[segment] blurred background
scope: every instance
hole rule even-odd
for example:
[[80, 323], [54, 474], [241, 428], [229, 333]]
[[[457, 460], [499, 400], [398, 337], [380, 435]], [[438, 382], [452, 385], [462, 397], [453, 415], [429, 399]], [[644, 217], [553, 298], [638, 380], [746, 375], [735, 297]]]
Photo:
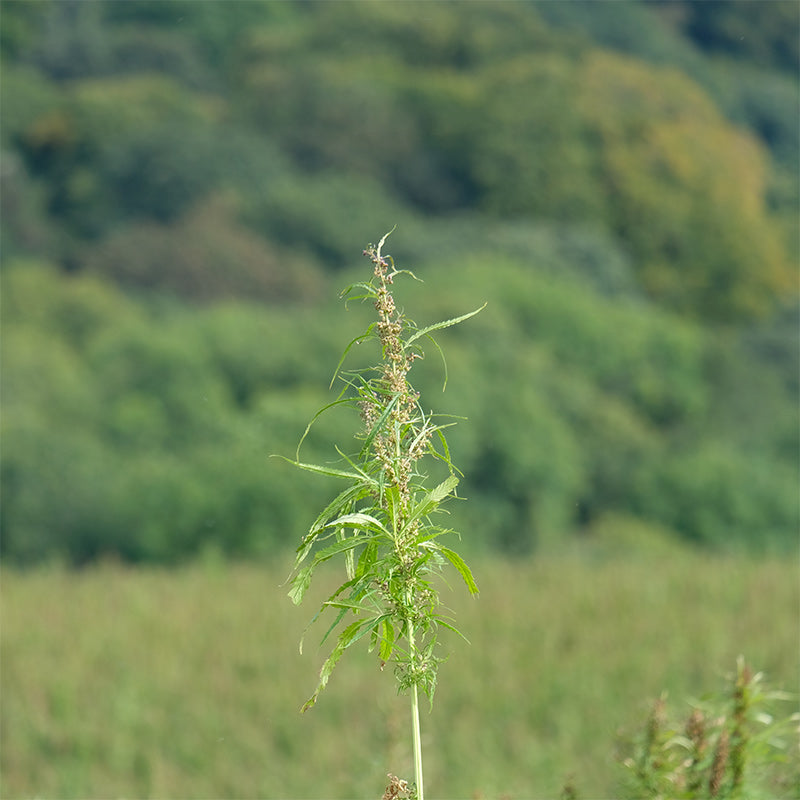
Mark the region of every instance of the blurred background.
[[[422, 325], [489, 303], [484, 315], [443, 339], [452, 381], [443, 397], [437, 363], [419, 377], [429, 407], [470, 418], [454, 432], [453, 454], [464, 473], [469, 545], [517, 553], [598, 533], [612, 514], [713, 549], [786, 550], [797, 544], [798, 9], [795, 3], [475, 3], [136, 2], [8, 2], [3, 13], [2, 141], [3, 337], [2, 553], [10, 562], [29, 563], [56, 557], [80, 564], [109, 554], [127, 561], [179, 562], [211, 548], [227, 555], [264, 557], [292, 544], [309, 523], [309, 508], [332, 490], [266, 457], [292, 453], [310, 415], [329, 398], [328, 383], [340, 353], [367, 318], [345, 312], [336, 295], [353, 276], [369, 275], [361, 249], [397, 224], [387, 250], [426, 284], [398, 286], [397, 298]], [[333, 454], [328, 429], [311, 446]]]
[[[361, 250], [397, 225], [384, 250], [425, 282], [397, 280], [395, 298], [421, 326], [489, 304], [477, 318], [440, 335], [449, 377], [444, 395], [442, 364], [435, 350], [411, 372], [427, 409], [464, 416], [449, 442], [467, 500], [450, 508], [465, 552], [479, 560], [580, 554], [591, 559], [694, 551], [698, 558], [796, 555], [798, 528], [798, 414], [799, 8], [796, 2], [243, 2], [4, 0], [1, 21], [2, 316], [2, 557], [6, 566], [166, 566], [244, 562], [287, 570], [294, 546], [338, 486], [299, 472], [269, 454], [291, 455], [313, 412], [337, 395], [327, 387], [342, 350], [370, 321], [372, 309], [338, 300], [341, 288], [370, 274]], [[357, 418], [321, 418], [305, 446], [305, 461], [335, 459], [334, 441], [347, 450]], [[161, 786], [151, 770], [144, 794]]]

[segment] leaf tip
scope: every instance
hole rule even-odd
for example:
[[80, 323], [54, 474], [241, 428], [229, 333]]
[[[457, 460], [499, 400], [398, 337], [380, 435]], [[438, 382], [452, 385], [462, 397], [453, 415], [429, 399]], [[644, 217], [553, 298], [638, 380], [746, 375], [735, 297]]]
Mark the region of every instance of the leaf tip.
[[316, 695], [307, 701], [300, 709], [300, 713], [303, 714], [315, 705], [316, 701]]

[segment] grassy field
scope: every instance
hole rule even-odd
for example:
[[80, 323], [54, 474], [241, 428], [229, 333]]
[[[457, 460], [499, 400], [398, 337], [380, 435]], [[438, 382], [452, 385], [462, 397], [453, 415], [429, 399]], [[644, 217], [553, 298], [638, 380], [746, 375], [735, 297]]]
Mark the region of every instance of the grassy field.
[[[112, 564], [75, 573], [55, 568], [25, 573], [2, 571], [2, 732], [0, 797], [6, 798], [327, 798], [380, 797], [389, 771], [411, 778], [408, 699], [396, 695], [393, 676], [364, 651], [344, 660], [315, 708], [302, 717], [297, 711], [313, 689], [322, 656], [313, 630], [301, 657], [296, 646], [313, 608], [294, 608], [285, 596], [283, 563], [271, 569], [248, 566], [198, 565], [176, 571], [126, 569]], [[482, 593], [476, 601], [458, 587], [446, 595], [472, 645], [448, 637], [450, 660], [442, 666], [434, 711], [422, 717], [427, 793], [430, 798], [556, 798], [568, 778], [583, 798], [613, 797], [619, 778], [617, 735], [639, 729], [652, 699], [666, 689], [679, 710], [690, 697], [718, 689], [740, 652], [775, 685], [794, 691], [798, 672], [798, 564], [674, 555], [667, 559], [616, 560], [565, 558], [516, 563], [485, 561], [473, 565]]]

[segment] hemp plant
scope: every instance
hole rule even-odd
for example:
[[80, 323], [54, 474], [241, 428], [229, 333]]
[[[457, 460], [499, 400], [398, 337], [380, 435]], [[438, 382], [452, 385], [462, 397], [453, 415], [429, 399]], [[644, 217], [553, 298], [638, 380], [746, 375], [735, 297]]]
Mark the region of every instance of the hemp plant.
[[[289, 595], [295, 604], [300, 604], [318, 566], [335, 558], [344, 560], [344, 581], [322, 604], [311, 623], [326, 611], [335, 616], [322, 641], [338, 631], [336, 643], [320, 670], [318, 686], [301, 711], [312, 708], [345, 650], [366, 637], [370, 651], [377, 651], [380, 669], [392, 662], [400, 693], [410, 691], [411, 700], [415, 787], [391, 776], [396, 797], [398, 788], [424, 800], [419, 714], [419, 689], [425, 692], [432, 707], [439, 663], [436, 648], [440, 627], [461, 635], [441, 606], [434, 580], [448, 564], [459, 573], [471, 595], [479, 592], [469, 567], [457, 552], [441, 543], [442, 535], [454, 533], [435, 518], [445, 500], [454, 497], [460, 474], [452, 462], [444, 430], [454, 422], [441, 422], [424, 411], [407, 375], [415, 361], [423, 356], [422, 341], [430, 341], [442, 352], [430, 334], [475, 316], [483, 308], [421, 329], [396, 306], [391, 289], [397, 275], [414, 273], [396, 269], [392, 258], [381, 253], [389, 231], [377, 244], [363, 251], [373, 265], [372, 279], [347, 286], [341, 296], [352, 300], [373, 301], [378, 319], [348, 344], [331, 380], [344, 383], [340, 396], [316, 413], [307, 427], [291, 463], [304, 470], [344, 480], [348, 484], [318, 515], [297, 548]], [[300, 460], [300, 448], [315, 420], [326, 410], [342, 404], [356, 407], [362, 423], [355, 435], [358, 446], [350, 455], [336, 446], [340, 459], [335, 466], [306, 463]], [[349, 371], [341, 369], [352, 346], [371, 339], [378, 341], [383, 358], [377, 366]], [[447, 476], [432, 487], [422, 464], [439, 462]]]
[[[789, 693], [764, 687], [763, 673], [754, 673], [741, 656], [737, 660], [737, 672], [730, 676], [724, 690], [708, 696], [696, 704], [684, 723], [668, 718], [665, 694], [655, 702], [643, 731], [632, 744], [632, 755], [623, 761], [627, 774], [627, 788], [632, 798], [657, 798], [727, 800], [798, 796], [800, 786], [799, 713], [775, 719], [774, 710], [778, 703], [797, 700]], [[786, 767], [780, 773], [776, 767], [780, 765]]]

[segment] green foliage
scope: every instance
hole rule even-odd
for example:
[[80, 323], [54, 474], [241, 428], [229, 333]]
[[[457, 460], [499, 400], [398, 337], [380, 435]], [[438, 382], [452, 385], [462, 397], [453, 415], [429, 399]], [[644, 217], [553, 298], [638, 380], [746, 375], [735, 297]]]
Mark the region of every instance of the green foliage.
[[[407, 301], [424, 319], [452, 319], [481, 291], [490, 307], [457, 334], [444, 330], [451, 411], [470, 420], [447, 431], [466, 475], [460, 489], [471, 502], [450, 508], [454, 528], [475, 530], [466, 547], [517, 552], [561, 547], [575, 531], [589, 532], [607, 513], [621, 514], [661, 526], [690, 541], [717, 549], [787, 552], [794, 547], [796, 528], [796, 345], [791, 344], [796, 311], [737, 336], [708, 333], [629, 296], [611, 301], [577, 280], [555, 279], [550, 268], [493, 262], [493, 287], [485, 286], [486, 260], [477, 256], [452, 271], [443, 263], [426, 269], [426, 284], [407, 284]], [[322, 390], [337, 359], [334, 341], [353, 339], [352, 325], [369, 324], [361, 309], [352, 303], [348, 314], [289, 306], [279, 312], [235, 303], [194, 311], [172, 304], [144, 307], [95, 277], [65, 277], [40, 265], [21, 262], [3, 272], [3, 554], [14, 559], [37, 561], [56, 554], [78, 562], [106, 552], [132, 559], [184, 559], [215, 543], [223, 552], [256, 555], [289, 545], [287, 531], [303, 526], [311, 496], [322, 502], [329, 488], [311, 477], [296, 484], [265, 453], [292, 448], [292, 435], [324, 400]], [[318, 419], [306, 440], [310, 461], [324, 454], [348, 411], [341, 407]], [[416, 362], [418, 386], [435, 410], [443, 379], [438, 355]], [[520, 239], [520, 254], [551, 259], [535, 237]], [[357, 368], [369, 366], [369, 345], [351, 346], [348, 359]], [[157, 496], [166, 480], [171, 504], [142, 502], [142, 496]], [[64, 513], [80, 497], [85, 510]], [[89, 548], [84, 527], [95, 531]]]
[[[714, 33], [698, 37], [711, 47], [745, 24], [752, 53], [720, 66], [694, 47], [691, 31], [716, 25], [692, 5], [673, 13], [657, 4], [470, 4], [469, 12], [445, 2], [410, 16], [393, 3], [323, 4], [268, 3], [225, 9], [218, 2], [187, 9], [180, 3], [38, 4], [35, 14], [11, 2], [10, 52], [3, 85], [5, 146], [17, 152], [45, 195], [45, 212], [61, 234], [46, 250], [72, 269], [91, 259], [94, 243], [132, 220], [157, 221], [180, 242], [184, 217], [228, 188], [245, 199], [242, 214], [267, 243], [301, 250], [309, 241], [321, 266], [339, 266], [352, 241], [369, 229], [432, 214], [429, 230], [454, 212], [471, 211], [507, 222], [536, 216], [602, 229], [623, 241], [642, 289], [661, 303], [695, 317], [734, 320], [771, 312], [775, 301], [792, 292], [788, 258], [796, 254], [797, 80], [754, 54], [779, 45], [794, 11], [777, 2], [754, 23], [752, 3], [726, 6]], [[22, 219], [3, 223], [30, 254], [42, 257], [45, 248], [18, 235]], [[212, 252], [229, 250], [228, 228], [208, 229]], [[246, 297], [252, 292], [251, 271], [228, 279]], [[381, 40], [379, 52], [363, 44]], [[141, 286], [155, 286], [145, 274]]]
[[774, 66], [795, 75], [800, 64], [800, 47], [796, 34], [800, 24], [800, 13], [796, 4], [785, 0], [771, 3], [766, 8], [753, 0], [747, 0], [742, 3], [724, 0], [712, 8], [704, 4], [681, 2], [684, 11], [682, 26], [694, 41], [710, 51], [732, 57], [743, 57], [762, 66]]
[[663, 695], [654, 705], [643, 732], [636, 740], [633, 754], [623, 762], [629, 773], [629, 798], [772, 798], [799, 789], [800, 773], [790, 776], [791, 767], [785, 770], [781, 780], [778, 764], [785, 764], [794, 758], [798, 715], [776, 720], [773, 713], [776, 703], [793, 700], [787, 693], [768, 689], [763, 685], [763, 673], [754, 673], [740, 656], [735, 675], [730, 676], [726, 689], [696, 704], [684, 723], [675, 723], [667, 719], [666, 699]]
[[776, 297], [790, 290], [792, 279], [785, 253], [765, 207], [766, 173], [762, 154], [754, 140], [726, 124], [707, 97], [685, 77], [672, 70], [661, 73], [599, 52], [586, 61], [580, 101], [590, 128], [600, 141], [598, 168], [601, 182], [608, 187], [609, 224], [631, 245], [637, 256], [642, 283], [648, 293], [674, 308], [698, 312], [723, 320], [764, 314], [771, 310]]
[[[215, 546], [222, 554], [255, 556], [274, 551], [308, 499], [323, 496], [321, 488], [291, 481], [266, 463], [265, 439], [277, 448], [319, 401], [320, 392], [304, 386], [309, 370], [298, 371], [290, 350], [299, 311], [265, 321], [258, 310], [220, 308], [202, 318], [182, 311], [148, 313], [105, 284], [87, 277], [65, 278], [38, 264], [21, 264], [3, 274], [3, 362], [2, 555], [20, 562], [35, 562], [54, 557], [80, 563], [108, 554], [131, 560], [179, 561]], [[312, 352], [327, 353], [323, 332], [308, 328]]]
[[288, 252], [278, 244], [273, 245], [237, 220], [236, 205], [224, 196], [219, 196], [189, 210], [171, 225], [155, 221], [140, 221], [121, 226], [104, 238], [102, 242], [86, 251], [84, 263], [86, 270], [104, 275], [122, 288], [157, 291], [193, 302], [217, 302], [246, 295], [255, 300], [286, 301], [310, 300], [319, 295], [324, 279], [314, 260]]
[[[26, 292], [3, 315], [5, 466], [28, 501], [23, 535], [22, 516], [5, 515], [8, 542], [34, 541], [38, 559], [55, 547], [59, 513], [36, 476], [50, 437], [64, 465], [77, 454], [100, 463], [61, 482], [79, 497], [94, 496], [83, 484], [106, 469], [120, 441], [135, 452], [95, 494], [96, 516], [113, 553], [145, 527], [123, 494], [148, 472], [135, 458], [159, 460], [180, 441], [180, 460], [152, 472], [162, 477], [178, 462], [188, 482], [235, 482], [234, 471], [207, 455], [221, 444], [242, 463], [241, 485], [254, 486], [260, 447], [315, 406], [325, 368], [320, 354], [348, 325], [324, 303], [330, 276], [350, 264], [353, 243], [399, 223], [398, 260], [425, 274], [433, 297], [410, 298], [425, 318], [452, 318], [476, 296], [492, 300], [480, 322], [447, 339], [454, 410], [473, 421], [452, 431], [468, 475], [462, 487], [486, 541], [516, 552], [556, 543], [615, 514], [667, 527], [681, 537], [718, 546], [792, 548], [797, 521], [788, 489], [797, 476], [797, 304], [793, 266], [798, 257], [798, 82], [786, 41], [797, 12], [786, 3], [723, 5], [718, 16], [684, 3], [436, 3], [413, 15], [398, 3], [29, 3], [6, 0], [2, 30], [2, 262], [4, 293]], [[266, 550], [302, 521], [304, 492], [283, 484], [270, 464], [268, 486], [243, 539], [249, 552]], [[235, 540], [234, 515], [194, 514], [199, 494], [175, 488], [187, 520], [216, 519], [203, 532], [153, 550], [187, 556], [208, 539]], [[419, 363], [420, 387], [432, 398], [441, 380], [432, 365]], [[492, 376], [491, 385], [473, 386], [457, 376], [475, 374], [479, 356]], [[131, 376], [122, 380], [105, 350], [119, 353]], [[529, 432], [524, 455], [514, 454], [515, 429]], [[170, 522], [147, 523], [167, 537]], [[45, 260], [58, 271], [30, 269]]]
[[648, 508], [650, 514], [667, 527], [681, 530], [687, 538], [718, 550], [736, 550], [744, 547], [754, 552], [778, 550], [788, 544], [788, 531], [797, 524], [796, 472], [789, 462], [782, 464], [771, 463], [756, 455], [736, 450], [725, 443], [709, 443], [665, 454], [662, 460], [641, 473], [637, 482], [641, 498], [635, 506]]
[[[365, 648], [351, 648], [349, 665], [331, 682], [311, 718], [297, 714], [297, 685], [313, 685], [319, 664], [291, 647], [305, 621], [286, 595], [282, 564], [223, 564], [210, 551], [201, 563], [172, 570], [107, 563], [76, 570], [48, 567], [0, 572], [0, 731], [0, 796], [5, 797], [141, 797], [332, 798], [379, 797], [390, 763], [401, 776], [411, 772], [411, 741], [407, 733], [408, 704]], [[647, 533], [630, 522], [623, 554], [586, 552], [583, 557], [508, 561], [485, 559], [472, 563], [480, 577], [480, 603], [454, 583], [442, 596], [471, 640], [441, 636], [448, 660], [441, 666], [435, 713], [425, 716], [426, 786], [431, 797], [556, 798], [569, 775], [579, 798], [623, 798], [622, 772], [614, 757], [617, 731], [639, 732], [648, 711], [642, 700], [669, 691], [672, 720], [690, 714], [683, 701], [715, 687], [741, 651], [764, 668], [771, 688], [796, 690], [798, 651], [785, 645], [797, 637], [798, 588], [796, 561], [713, 558], [674, 551], [632, 555]], [[774, 798], [795, 797], [796, 749], [785, 751], [794, 761], [773, 764]], [[333, 576], [322, 570], [306, 601], [320, 603], [334, 590]], [[303, 473], [284, 468], [294, 483]]]

